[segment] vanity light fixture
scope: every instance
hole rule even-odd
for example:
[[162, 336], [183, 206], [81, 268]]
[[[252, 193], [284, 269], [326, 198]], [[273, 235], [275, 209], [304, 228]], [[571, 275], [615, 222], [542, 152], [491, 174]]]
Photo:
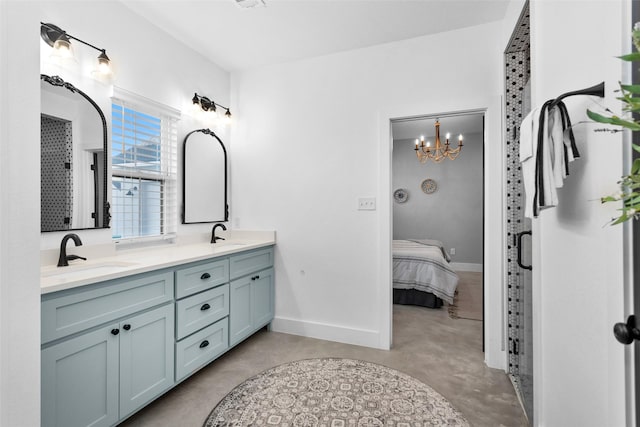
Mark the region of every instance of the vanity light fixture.
[[53, 48], [52, 55], [65, 59], [70, 59], [74, 57], [73, 50], [70, 39], [77, 41], [100, 52], [97, 61], [96, 73], [103, 76], [110, 76], [112, 72], [110, 60], [106, 53], [106, 50], [95, 46], [89, 43], [69, 34], [54, 24], [41, 22], [41, 37], [47, 44]]
[[227, 110], [224, 114], [224, 118], [226, 122], [231, 121], [232, 115], [229, 108], [217, 103], [216, 103], [209, 98], [205, 96], [201, 96], [196, 93], [192, 99], [193, 104], [199, 106], [201, 110], [206, 112], [210, 111], [217, 114], [217, 107]]
[[449, 143], [450, 134], [446, 133], [446, 141], [444, 145], [441, 143], [439, 131], [440, 125], [439, 119], [436, 119], [435, 126], [435, 147], [431, 147], [431, 143], [428, 141], [425, 142], [424, 136], [420, 136], [420, 139], [415, 140], [415, 150], [418, 160], [423, 163], [430, 159], [437, 163], [447, 158], [451, 160], [455, 160], [461, 152], [463, 145], [463, 137], [461, 133], [459, 136], [458, 145], [455, 149], [450, 148], [450, 141]]

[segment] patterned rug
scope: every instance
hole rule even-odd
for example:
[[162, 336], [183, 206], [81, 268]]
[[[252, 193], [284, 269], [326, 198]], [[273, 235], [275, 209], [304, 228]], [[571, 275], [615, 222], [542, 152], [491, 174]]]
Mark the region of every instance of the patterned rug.
[[371, 427], [384, 426], [407, 427], [438, 426], [468, 426], [468, 422], [445, 398], [423, 383], [407, 375], [383, 366], [363, 361], [334, 358], [325, 358], [296, 361], [275, 367], [245, 381], [228, 394], [215, 408], [204, 423], [204, 427], [252, 426], [321, 427]]

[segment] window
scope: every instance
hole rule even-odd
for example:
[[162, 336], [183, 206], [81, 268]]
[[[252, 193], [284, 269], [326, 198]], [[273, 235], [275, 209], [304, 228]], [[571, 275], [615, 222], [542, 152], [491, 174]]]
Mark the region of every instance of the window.
[[112, 139], [111, 152], [112, 174], [112, 225], [113, 239], [118, 240], [159, 239], [175, 237], [177, 225], [177, 125], [179, 113], [170, 108], [130, 93], [117, 89], [112, 100]]

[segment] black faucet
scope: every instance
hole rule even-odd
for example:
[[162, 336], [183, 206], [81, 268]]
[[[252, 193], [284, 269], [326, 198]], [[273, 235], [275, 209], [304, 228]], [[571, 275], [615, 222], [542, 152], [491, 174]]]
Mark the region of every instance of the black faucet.
[[211, 244], [216, 243], [217, 240], [225, 240], [225, 239], [221, 237], [217, 237], [215, 234], [216, 229], [219, 227], [220, 227], [225, 231], [227, 230], [226, 226], [224, 224], [220, 223], [217, 223], [212, 227]]
[[68, 261], [78, 259], [86, 260], [87, 258], [76, 255], [66, 255], [66, 246], [69, 239], [72, 239], [76, 246], [82, 246], [82, 243], [78, 235], [73, 233], [69, 233], [64, 236], [61, 243], [59, 260], [57, 266], [60, 267], [65, 266], [69, 266]]

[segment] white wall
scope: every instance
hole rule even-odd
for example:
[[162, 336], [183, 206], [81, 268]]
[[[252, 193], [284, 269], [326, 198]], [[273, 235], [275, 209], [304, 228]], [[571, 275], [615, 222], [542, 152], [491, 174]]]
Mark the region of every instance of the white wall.
[[[572, 171], [559, 195], [559, 207], [542, 211], [539, 220], [533, 221], [533, 257], [535, 425], [544, 426], [625, 426], [624, 363], [624, 347], [616, 342], [612, 333], [613, 323], [624, 320], [623, 228], [604, 226], [615, 214], [615, 206], [599, 204], [599, 197], [617, 191], [616, 182], [622, 174], [623, 136], [591, 132], [596, 126], [587, 125], [574, 128], [582, 158], [572, 164]], [[628, 51], [631, 24], [629, 18], [624, 19], [627, 2], [591, 1], [537, 1], [531, 3], [532, 101], [536, 105], [569, 91], [588, 87], [604, 80], [606, 84], [606, 99], [593, 101], [585, 97], [573, 97], [566, 100], [573, 124], [586, 119], [585, 109], [601, 104], [619, 111], [620, 103], [616, 101], [614, 92], [621, 77], [622, 63], [614, 57]]]
[[[40, 236], [39, 191], [40, 187], [39, 172], [39, 103], [38, 56], [39, 22], [33, 18], [31, 3], [0, 2], [0, 37], [3, 47], [0, 51], [0, 337], [0, 426], [34, 426], [40, 424], [40, 331], [39, 244]], [[24, 49], [25, 44], [32, 49]]]
[[[482, 265], [483, 259], [483, 137], [481, 126], [478, 133], [465, 133], [463, 150], [455, 161], [446, 160], [436, 164], [431, 161], [423, 164], [416, 159], [415, 150], [415, 139], [407, 140], [394, 140], [393, 159], [393, 189], [406, 188], [410, 196], [405, 203], [393, 203], [393, 239], [420, 239], [429, 238], [442, 241], [448, 253], [450, 248], [456, 248], [456, 255], [450, 255], [452, 262]], [[436, 192], [429, 194], [423, 193], [420, 186], [423, 180], [428, 178], [435, 180], [438, 186]], [[452, 146], [458, 143], [453, 141]]]
[[[234, 227], [277, 229], [276, 268], [277, 273], [275, 330], [384, 348], [389, 344], [389, 313], [390, 278], [381, 270], [381, 262], [390, 265], [390, 257], [382, 260], [379, 255], [390, 247], [391, 194], [381, 182], [385, 174], [390, 188], [391, 149], [389, 111], [402, 111], [407, 115], [433, 114], [486, 106], [500, 94], [500, 50], [496, 48], [501, 26], [496, 23], [328, 56], [231, 74], [233, 110], [239, 112], [237, 127], [232, 131], [233, 144], [231, 148]], [[378, 210], [374, 212], [356, 210], [358, 197], [378, 197]], [[488, 142], [500, 154], [501, 142], [493, 134]], [[499, 113], [490, 125], [499, 136]]]
[[[111, 134], [111, 104], [112, 84], [118, 87], [182, 111], [182, 116], [178, 126], [178, 171], [179, 181], [178, 205], [182, 204], [182, 145], [184, 137], [191, 130], [211, 126], [211, 122], [202, 122], [193, 112], [191, 100], [194, 92], [211, 98], [223, 105], [229, 105], [230, 74], [130, 10], [120, 1], [94, 1], [88, 2], [66, 1], [46, 1], [42, 2], [31, 2], [33, 19], [54, 24], [81, 39], [106, 49], [116, 71], [113, 83], [97, 81], [90, 75], [99, 52], [72, 41], [77, 60], [75, 64], [53, 64], [49, 59], [50, 47], [39, 38], [38, 45], [41, 50], [41, 71], [47, 74], [57, 74], [83, 90], [99, 104], [107, 118], [109, 138]], [[85, 245], [111, 243], [111, 230], [91, 230], [78, 232]], [[57, 248], [64, 233], [42, 233], [41, 249]], [[210, 224], [190, 224], [178, 226], [178, 235], [206, 232], [211, 229]], [[229, 143], [229, 129], [224, 126], [212, 127], [228, 147]], [[98, 15], [101, 19], [86, 19]]]

